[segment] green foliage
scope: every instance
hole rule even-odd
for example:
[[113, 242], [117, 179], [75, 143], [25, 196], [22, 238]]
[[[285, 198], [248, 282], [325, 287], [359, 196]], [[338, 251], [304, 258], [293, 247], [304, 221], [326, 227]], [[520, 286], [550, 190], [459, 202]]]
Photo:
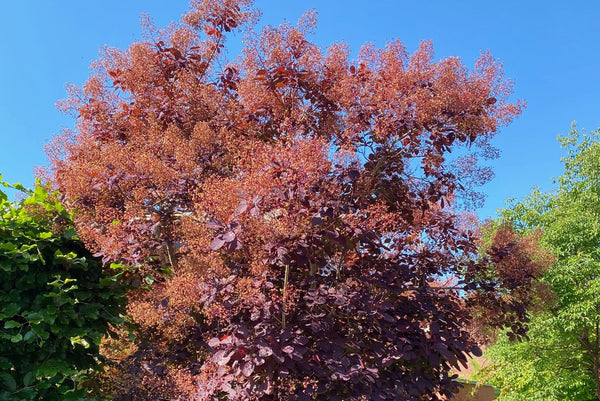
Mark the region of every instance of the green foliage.
[[120, 323], [124, 303], [123, 292], [116, 280], [118, 276], [104, 276], [101, 262], [87, 251], [75, 235], [70, 216], [55, 196], [39, 183], [33, 191], [26, 190], [19, 185], [12, 186], [30, 196], [19, 203], [11, 203], [4, 192], [0, 191], [0, 320], [0, 401], [25, 400], [84, 400], [85, 392], [76, 386], [92, 368], [97, 368], [100, 358], [98, 353], [101, 339], [108, 331], [109, 323]]
[[514, 202], [502, 215], [503, 219], [510, 221], [523, 232], [543, 229], [543, 245], [551, 249], [557, 258], [556, 264], [546, 273], [544, 280], [553, 290], [539, 300], [540, 310], [531, 316], [529, 341], [514, 343], [501, 336], [496, 344], [489, 349], [489, 354], [495, 362], [490, 380], [495, 384], [502, 387], [501, 400], [587, 400], [598, 399], [599, 389], [597, 385], [599, 377], [598, 364], [600, 353], [598, 348], [600, 315], [600, 162], [600, 130], [587, 134], [573, 129], [569, 135], [559, 140], [568, 153], [564, 159], [565, 173], [556, 181], [559, 185], [555, 193], [545, 194], [537, 190], [521, 202]]

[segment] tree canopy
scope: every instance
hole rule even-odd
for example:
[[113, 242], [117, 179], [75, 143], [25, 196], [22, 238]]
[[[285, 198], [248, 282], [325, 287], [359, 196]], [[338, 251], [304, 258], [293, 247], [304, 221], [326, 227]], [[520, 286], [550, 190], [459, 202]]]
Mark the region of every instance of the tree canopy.
[[522, 232], [543, 230], [542, 244], [556, 255], [557, 261], [545, 274], [543, 280], [551, 289], [546, 296], [538, 300], [538, 307], [531, 317], [529, 340], [518, 343], [507, 342], [503, 337], [488, 351], [495, 362], [491, 368], [491, 380], [502, 388], [501, 400], [591, 400], [600, 398], [600, 351], [599, 347], [600, 303], [600, 173], [598, 161], [600, 157], [600, 131], [585, 133], [574, 129], [560, 140], [567, 153], [564, 159], [564, 174], [557, 179], [558, 188], [546, 194], [536, 190], [522, 201], [515, 202], [503, 212], [502, 217], [511, 222]]
[[497, 156], [489, 141], [500, 127], [520, 113], [523, 105], [508, 101], [512, 89], [494, 58], [484, 53], [470, 72], [457, 57], [434, 61], [432, 45], [426, 41], [411, 55], [398, 40], [381, 49], [366, 44], [354, 61], [346, 44], [335, 44], [323, 51], [306, 37], [315, 26], [315, 13], [307, 13], [296, 26], [267, 27], [259, 34], [249, 36], [240, 58], [230, 63], [222, 56], [226, 35], [255, 19], [249, 0], [196, 1], [180, 23], [159, 31], [148, 24], [148, 40], [132, 44], [127, 50], [107, 49], [82, 88], [72, 88], [63, 108], [77, 117], [76, 129], [58, 138], [49, 149], [53, 181], [74, 213], [78, 235], [107, 262], [122, 261], [137, 268], [127, 311], [138, 326], [137, 341], [113, 357], [116, 363], [100, 380], [116, 400], [140, 400], [164, 398], [250, 400], [324, 399], [329, 400], [432, 400], [451, 395], [457, 385], [449, 370], [480, 350], [468, 328], [474, 313], [497, 316], [492, 324], [509, 327], [515, 336], [522, 336], [530, 286], [545, 264], [532, 258], [536, 250], [506, 228], [495, 236], [486, 254], [477, 253], [478, 236], [458, 209], [480, 199], [474, 188], [492, 176], [477, 160]]

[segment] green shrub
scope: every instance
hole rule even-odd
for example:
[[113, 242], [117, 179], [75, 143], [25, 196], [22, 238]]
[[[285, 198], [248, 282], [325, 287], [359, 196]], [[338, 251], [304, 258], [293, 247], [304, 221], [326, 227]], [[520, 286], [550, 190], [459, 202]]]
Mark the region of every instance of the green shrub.
[[124, 309], [123, 291], [117, 281], [118, 275], [105, 275], [101, 261], [90, 254], [75, 235], [70, 215], [61, 205], [56, 194], [49, 193], [45, 187], [38, 184], [34, 191], [28, 191], [18, 184], [13, 187], [27, 193], [29, 197], [19, 202], [9, 202], [6, 194], [0, 190], [0, 401], [25, 400], [86, 400], [86, 393], [79, 384], [92, 369], [97, 369], [101, 360], [99, 348], [102, 337], [109, 332], [109, 324], [119, 323]]

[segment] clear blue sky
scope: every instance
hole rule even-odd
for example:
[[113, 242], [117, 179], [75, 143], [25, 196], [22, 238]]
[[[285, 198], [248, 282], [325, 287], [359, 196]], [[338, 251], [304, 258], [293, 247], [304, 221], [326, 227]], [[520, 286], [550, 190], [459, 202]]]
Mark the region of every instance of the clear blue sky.
[[[295, 22], [305, 10], [313, 8], [319, 11], [319, 24], [314, 40], [323, 46], [342, 39], [356, 51], [366, 40], [381, 46], [391, 39], [400, 38], [410, 50], [414, 50], [421, 39], [432, 39], [438, 57], [458, 56], [470, 67], [481, 52], [489, 49], [494, 56], [504, 62], [506, 75], [515, 81], [515, 97], [526, 101], [528, 106], [523, 115], [508, 127], [503, 128], [494, 143], [503, 153], [493, 165], [497, 177], [483, 189], [488, 195], [486, 206], [479, 211], [481, 217], [493, 216], [496, 209], [503, 206], [506, 198], [526, 196], [532, 187], [551, 188], [553, 178], [561, 174], [560, 149], [555, 136], [568, 132], [572, 120], [590, 131], [600, 126], [599, 96], [600, 92], [600, 1], [488, 1], [316, 0], [290, 1], [258, 0], [257, 5], [263, 12], [262, 23], [274, 25], [284, 20]], [[89, 63], [97, 57], [99, 48], [105, 45], [122, 48], [141, 37], [140, 13], [150, 13], [159, 27], [180, 16], [187, 8], [187, 0], [107, 0], [99, 1], [65, 0], [58, 1], [34, 0], [3, 1], [0, 28], [0, 172], [10, 182], [33, 183], [33, 167], [45, 164], [44, 143], [62, 127], [71, 126], [73, 121], [56, 111], [54, 103], [65, 96], [65, 83], [81, 84], [87, 77]]]

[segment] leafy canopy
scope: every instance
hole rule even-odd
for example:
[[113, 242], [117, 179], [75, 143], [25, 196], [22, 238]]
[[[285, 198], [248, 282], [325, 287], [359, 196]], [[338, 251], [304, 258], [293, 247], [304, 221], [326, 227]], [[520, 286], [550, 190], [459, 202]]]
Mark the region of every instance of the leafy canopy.
[[600, 350], [598, 345], [600, 317], [600, 184], [600, 131], [586, 133], [574, 129], [560, 141], [566, 152], [563, 175], [557, 179], [558, 186], [553, 192], [545, 193], [536, 190], [524, 200], [514, 203], [502, 213], [502, 217], [511, 222], [523, 232], [543, 229], [542, 243], [556, 255], [557, 261], [545, 274], [543, 280], [552, 291], [538, 301], [538, 311], [532, 314], [528, 341], [520, 343], [511, 343], [502, 338], [488, 351], [496, 363], [491, 369], [493, 382], [502, 387], [502, 400], [588, 400], [600, 398]]
[[112, 355], [118, 366], [104, 375], [105, 390], [116, 398], [140, 400], [164, 398], [251, 400], [323, 399], [328, 400], [434, 400], [457, 389], [450, 369], [480, 350], [468, 329], [472, 310], [497, 316], [496, 325], [509, 325], [517, 336], [523, 336], [528, 287], [542, 266], [507, 228], [485, 255], [477, 255], [477, 235], [458, 211], [460, 205], [479, 201], [474, 188], [492, 175], [477, 160], [497, 155], [488, 142], [500, 126], [519, 114], [523, 105], [509, 102], [510, 83], [503, 78], [500, 65], [488, 54], [482, 55], [471, 72], [455, 57], [434, 62], [432, 45], [426, 41], [411, 55], [398, 40], [381, 49], [366, 45], [354, 61], [344, 43], [320, 50], [306, 35], [315, 27], [315, 13], [309, 13], [295, 26], [266, 27], [259, 35], [250, 35], [238, 60], [230, 63], [222, 55], [226, 36], [256, 17], [249, 0], [195, 1], [181, 22], [161, 31], [148, 26], [148, 40], [132, 44], [128, 50], [107, 49], [82, 88], [72, 87], [63, 107], [77, 118], [76, 129], [57, 139], [49, 149], [54, 183], [62, 192], [66, 206], [75, 211], [76, 230], [89, 247], [109, 261], [121, 260], [138, 267], [137, 289], [131, 292], [128, 312], [140, 328], [137, 344], [130, 344], [127, 354]]
[[122, 291], [115, 281], [115, 277], [104, 276], [101, 262], [86, 250], [76, 236], [69, 214], [57, 199], [56, 194], [48, 193], [46, 187], [39, 185], [31, 192], [16, 184], [15, 188], [25, 191], [29, 196], [21, 202], [11, 203], [4, 192], [0, 191], [0, 328], [0, 401], [31, 400], [84, 400], [85, 392], [77, 390], [77, 383], [83, 379], [87, 371], [98, 366], [99, 348], [103, 336], [107, 333], [109, 325], [123, 322], [119, 314], [124, 312]]

